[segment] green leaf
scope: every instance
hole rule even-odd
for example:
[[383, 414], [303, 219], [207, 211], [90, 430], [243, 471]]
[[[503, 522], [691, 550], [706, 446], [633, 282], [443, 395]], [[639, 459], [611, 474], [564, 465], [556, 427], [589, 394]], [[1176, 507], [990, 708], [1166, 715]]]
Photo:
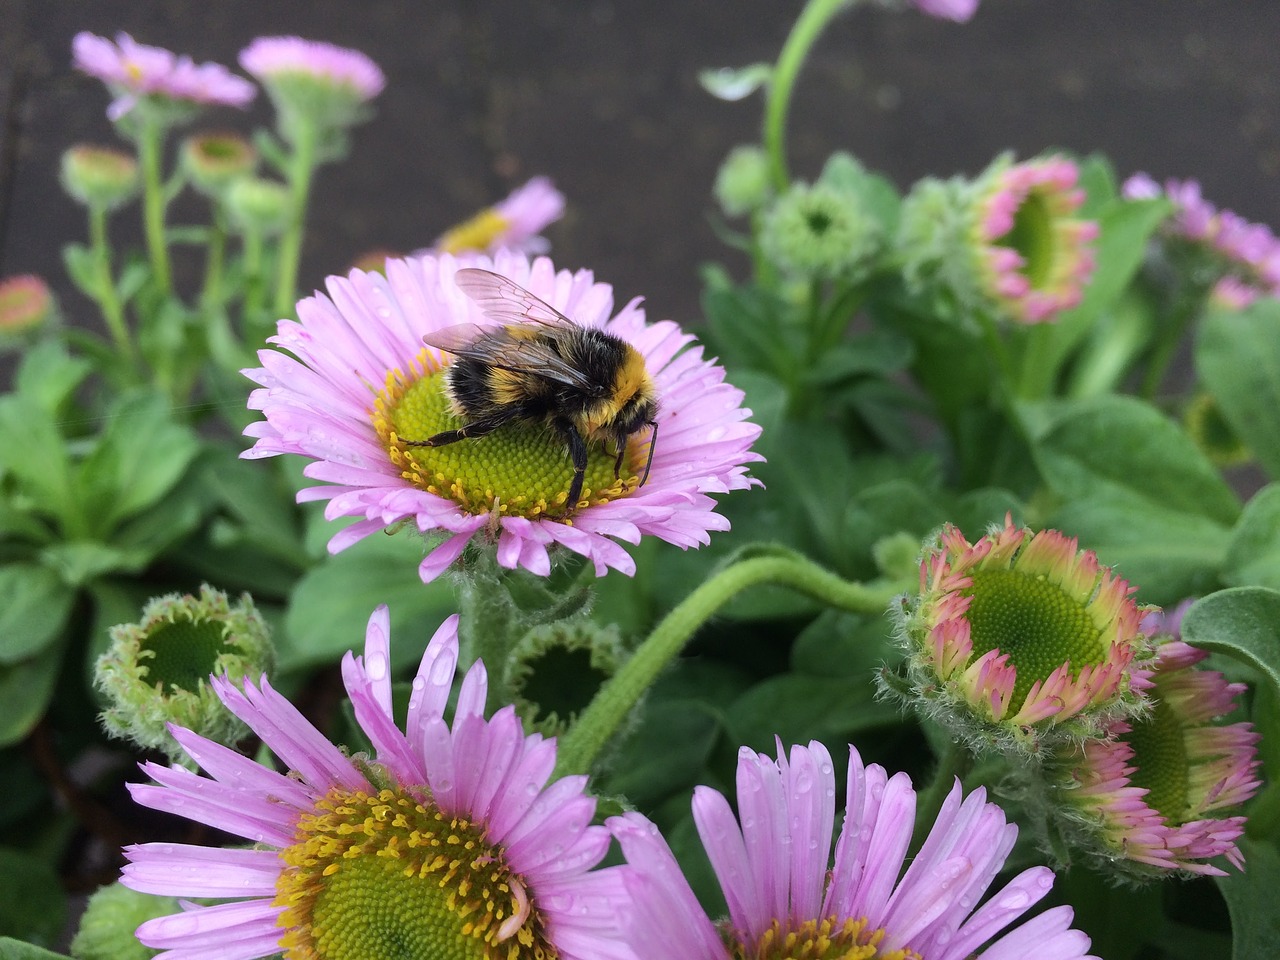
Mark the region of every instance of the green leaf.
[[[54, 944], [66, 919], [66, 900], [56, 873], [49, 862], [24, 852], [0, 847], [0, 935], [22, 938], [38, 945]], [[6, 947], [0, 942], [0, 957]]]
[[1170, 512], [1206, 518], [1224, 525], [1233, 525], [1240, 512], [1239, 502], [1227, 483], [1180, 428], [1149, 404], [1131, 397], [1106, 395], [1061, 405], [1050, 428], [1033, 443], [1036, 460], [1048, 484], [1065, 500], [1104, 498], [1127, 503], [1139, 503]]
[[824, 611], [797, 636], [791, 651], [791, 667], [797, 673], [830, 678], [845, 678], [854, 683], [871, 684], [876, 670], [888, 659], [896, 659], [890, 625], [884, 617], [872, 618], [829, 609]]
[[111, 546], [90, 540], [57, 542], [40, 551], [40, 561], [56, 573], [67, 585], [79, 586], [107, 573], [118, 571], [137, 572], [143, 565], [126, 553]]
[[79, 477], [94, 525], [102, 539], [107, 540], [120, 521], [154, 505], [179, 481], [200, 449], [198, 439], [189, 429], [174, 422], [166, 399], [157, 392], [139, 391], [124, 396], [113, 408], [105, 431], [93, 453], [80, 466]]
[[1211, 311], [1202, 321], [1195, 349], [1195, 364], [1200, 378], [1216, 399], [1223, 416], [1234, 431], [1257, 457], [1272, 479], [1280, 480], [1280, 381], [1280, 300], [1260, 299], [1244, 311]]
[[142, 288], [150, 277], [152, 272], [148, 263], [141, 261], [134, 261], [125, 266], [120, 275], [116, 284], [118, 298], [122, 304], [127, 304]]
[[74, 527], [79, 524], [80, 510], [73, 489], [70, 463], [64, 442], [51, 416], [32, 399], [24, 395], [13, 394], [0, 397], [0, 473], [8, 472], [17, 479], [25, 495], [31, 498], [37, 508], [58, 519], [64, 527]]
[[58, 341], [43, 341], [26, 352], [15, 378], [15, 390], [33, 400], [52, 417], [56, 417], [73, 392], [91, 371], [93, 366], [87, 359], [72, 357]]
[[74, 590], [68, 588], [55, 573], [44, 567], [32, 564], [11, 564], [0, 567], [0, 665], [10, 665], [37, 654], [56, 639], [64, 627], [75, 597]]
[[729, 708], [725, 721], [730, 741], [764, 751], [773, 751], [776, 735], [785, 743], [803, 743], [815, 738], [830, 742], [850, 741], [863, 732], [895, 725], [901, 721], [901, 711], [894, 705], [874, 700], [873, 684], [829, 676], [821, 677], [789, 673], [772, 677], [752, 687]]
[[390, 609], [393, 652], [415, 650], [420, 655], [436, 626], [458, 608], [453, 589], [445, 579], [424, 585], [416, 572], [425, 552], [420, 538], [406, 532], [392, 536], [375, 533], [315, 567], [299, 581], [290, 599], [284, 634], [278, 645], [278, 660], [281, 670], [337, 661], [348, 649], [362, 650], [368, 618], [379, 604], [386, 603]]
[[1232, 586], [1263, 586], [1280, 591], [1280, 484], [1271, 484], [1261, 490], [1247, 503], [1232, 535], [1222, 573], [1223, 581]]
[[0, 713], [0, 747], [7, 746], [24, 738], [43, 714], [52, 696], [61, 658], [61, 645], [55, 645], [36, 656], [14, 664], [0, 665], [0, 703], [5, 707]]
[[730, 368], [748, 368], [772, 374], [784, 383], [794, 383], [801, 374], [798, 358], [803, 351], [802, 332], [797, 324], [788, 322], [792, 308], [771, 291], [751, 286], [709, 289], [702, 296], [702, 305], [709, 324], [706, 338]]
[[1275, 694], [1280, 695], [1280, 591], [1259, 587], [1235, 587], [1212, 594], [1196, 602], [1185, 615], [1181, 624], [1182, 640], [1197, 647], [1228, 655], [1255, 668], [1268, 678]]
[[96, 271], [93, 254], [87, 245], [71, 243], [63, 247], [63, 261], [70, 279], [81, 292], [96, 302], [98, 298], [98, 289]]
[[1238, 843], [1248, 863], [1243, 873], [1214, 878], [1231, 915], [1233, 934], [1233, 960], [1273, 960], [1280, 955], [1280, 913], [1276, 909], [1276, 892], [1280, 887], [1280, 854], [1274, 844], [1256, 841], [1243, 836]]
[[709, 756], [721, 729], [718, 720], [706, 705], [693, 701], [665, 701], [652, 705], [652, 712], [610, 760], [611, 774], [605, 782], [605, 792], [623, 794], [640, 809], [650, 809], [669, 795], [692, 787], [700, 782]]
[[1092, 154], [1078, 162], [1080, 188], [1085, 191], [1085, 201], [1077, 215], [1086, 218], [1094, 218], [1110, 202], [1116, 199], [1118, 195], [1114, 170], [1108, 158], [1101, 154]]
[[26, 942], [6, 937], [0, 937], [0, 960], [72, 960], [67, 955], [53, 952]]

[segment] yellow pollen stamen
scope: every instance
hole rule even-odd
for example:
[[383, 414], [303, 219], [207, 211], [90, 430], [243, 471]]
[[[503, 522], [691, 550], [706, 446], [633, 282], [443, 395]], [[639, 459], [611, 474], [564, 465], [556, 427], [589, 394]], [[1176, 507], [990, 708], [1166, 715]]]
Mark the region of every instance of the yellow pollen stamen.
[[278, 922], [285, 930], [279, 943], [287, 960], [369, 960], [386, 957], [429, 960], [556, 960], [558, 952], [548, 939], [542, 914], [524, 880], [510, 871], [499, 850], [488, 845], [481, 828], [461, 818], [446, 816], [428, 800], [387, 788], [375, 794], [334, 787], [297, 821], [294, 844], [280, 852], [282, 868], [274, 904], [284, 908]]
[[737, 934], [729, 931], [725, 939], [734, 960], [923, 960], [917, 952], [904, 948], [881, 952], [879, 947], [886, 933], [880, 928], [869, 930], [867, 918], [858, 919], [830, 917], [783, 926], [776, 918], [754, 945], [745, 944]]
[[454, 254], [468, 250], [485, 251], [511, 226], [510, 222], [493, 208], [486, 208], [469, 219], [447, 231], [437, 242], [436, 247], [440, 251]]
[[[391, 460], [406, 481], [427, 492], [453, 501], [466, 513], [490, 516], [495, 529], [503, 516], [563, 520], [573, 469], [563, 440], [550, 429], [523, 422], [510, 422], [482, 438], [467, 438], [442, 447], [410, 446], [405, 440], [424, 440], [440, 432], [458, 428], [463, 422], [452, 411], [441, 366], [424, 350], [402, 370], [391, 370], [374, 401], [371, 421]], [[618, 478], [614, 479], [614, 456], [607, 443], [589, 443], [587, 467], [578, 509], [605, 503], [636, 491], [648, 453], [648, 436], [642, 434], [628, 444]]]

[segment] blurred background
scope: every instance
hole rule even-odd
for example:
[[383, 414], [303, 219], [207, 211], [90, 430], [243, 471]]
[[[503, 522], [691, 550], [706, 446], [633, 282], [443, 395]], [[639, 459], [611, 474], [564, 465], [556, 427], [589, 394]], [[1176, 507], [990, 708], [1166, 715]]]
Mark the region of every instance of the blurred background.
[[[372, 121], [355, 131], [350, 159], [320, 170], [299, 287], [309, 291], [371, 249], [414, 250], [536, 173], [549, 175], [568, 197], [567, 217], [548, 231], [558, 266], [590, 267], [624, 299], [644, 295], [652, 316], [689, 320], [698, 316], [698, 263], [728, 256], [715, 237], [709, 191], [719, 162], [733, 145], [758, 139], [760, 99], [725, 104], [707, 95], [696, 82], [699, 69], [774, 60], [800, 4], [765, 0], [505, 3], [492, 0], [321, 2], [299, 5], [243, 0], [99, 0], [95, 2], [0, 0], [0, 275], [37, 271], [52, 283], [72, 324], [95, 314], [62, 275], [60, 247], [85, 235], [83, 213], [57, 186], [58, 157], [74, 142], [112, 143], [105, 89], [70, 69], [72, 35], [82, 29], [109, 36], [125, 30], [138, 40], [237, 68], [236, 55], [254, 36], [291, 33], [359, 48], [381, 65], [389, 80]], [[905, 188], [920, 176], [976, 172], [1005, 148], [1025, 157], [1051, 147], [1108, 154], [1122, 177], [1135, 170], [1202, 180], [1206, 197], [1255, 221], [1280, 226], [1280, 4], [1269, 0], [984, 0], [972, 23], [959, 25], [922, 16], [856, 8], [823, 37], [801, 80], [791, 120], [793, 174], [812, 178], [832, 149], [848, 149]], [[207, 127], [240, 129], [269, 119], [264, 96], [246, 117], [225, 109], [208, 113]], [[115, 239], [124, 241], [137, 218], [126, 214], [112, 222]]]

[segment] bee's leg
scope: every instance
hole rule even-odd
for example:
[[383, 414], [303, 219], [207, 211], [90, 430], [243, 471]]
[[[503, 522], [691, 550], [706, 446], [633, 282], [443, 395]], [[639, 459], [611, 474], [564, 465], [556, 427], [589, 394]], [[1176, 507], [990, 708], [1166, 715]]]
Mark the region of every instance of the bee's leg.
[[626, 452], [626, 441], [625, 437], [616, 437], [617, 451], [614, 467], [614, 479], [617, 480], [620, 475], [621, 466]]
[[566, 502], [567, 514], [571, 514], [576, 510], [583, 486], [587, 461], [587, 447], [581, 435], [573, 423], [567, 419], [557, 418], [552, 425], [560, 432], [568, 445], [571, 461], [575, 471], [569, 490]]
[[648, 456], [644, 473], [640, 481], [640, 486], [643, 486], [647, 481], [651, 468], [656, 448], [656, 443], [658, 428], [656, 420], [647, 424], [652, 427]]
[[418, 446], [437, 447], [451, 444], [464, 439], [483, 437], [513, 418], [506, 412], [501, 415], [479, 418], [469, 422], [457, 429], [438, 433], [424, 440], [401, 440], [407, 446]]

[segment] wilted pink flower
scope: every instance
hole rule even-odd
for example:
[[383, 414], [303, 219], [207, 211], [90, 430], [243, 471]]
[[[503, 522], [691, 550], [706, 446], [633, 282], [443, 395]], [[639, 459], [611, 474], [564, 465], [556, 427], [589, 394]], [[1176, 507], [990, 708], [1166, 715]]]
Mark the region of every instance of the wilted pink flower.
[[175, 767], [143, 764], [154, 783], [129, 785], [135, 801], [243, 837], [252, 849], [158, 842], [127, 846], [122, 882], [137, 891], [224, 901], [145, 922], [137, 931], [143, 944], [168, 951], [161, 957], [247, 960], [271, 956], [438, 956], [451, 950], [477, 956], [556, 956], [569, 960], [629, 960], [615, 922], [626, 901], [621, 868], [594, 870], [611, 844], [607, 829], [591, 825], [596, 800], [584, 794], [586, 777], [566, 777], [548, 785], [556, 758], [555, 742], [524, 733], [512, 706], [484, 718], [487, 681], [483, 662], [473, 664], [462, 681], [451, 723], [444, 719], [458, 663], [457, 617], [447, 619], [426, 647], [403, 730], [393, 718], [387, 609], [381, 606], [369, 620], [363, 657], [346, 654], [341, 669], [357, 722], [372, 744], [373, 755], [351, 754], [334, 745], [263, 679], [239, 689], [221, 677], [210, 680], [219, 697], [289, 769], [286, 775], [178, 726], [172, 736], [212, 779]]
[[931, 960], [1072, 960], [1086, 956], [1090, 938], [1071, 927], [1074, 912], [1067, 906], [1055, 907], [1009, 930], [1053, 886], [1053, 872], [1042, 866], [1024, 870], [983, 903], [983, 899], [1013, 848], [1017, 830], [981, 788], [965, 796], [956, 782], [919, 851], [908, 861], [917, 798], [905, 773], [889, 776], [879, 765], [864, 766], [856, 750], [850, 746], [846, 808], [832, 857], [836, 787], [832, 761], [825, 747], [816, 741], [785, 754], [779, 743], [777, 761], [744, 747], [738, 752], [736, 817], [727, 797], [709, 787], [699, 787], [693, 796], [693, 818], [728, 905], [729, 918], [714, 924], [701, 907], [655, 826], [635, 812], [608, 821], [629, 863], [624, 879], [633, 903], [624, 921], [630, 943], [640, 960], [726, 960], [783, 957], [910, 957]]
[[117, 97], [108, 107], [108, 117], [114, 121], [129, 113], [141, 97], [154, 95], [192, 104], [218, 104], [243, 107], [253, 99], [257, 91], [251, 83], [215, 63], [195, 64], [188, 56], [178, 56], [166, 49], [137, 43], [127, 33], [118, 33], [116, 43], [88, 32], [80, 32], [73, 39], [74, 66], [83, 72], [102, 80]]
[[[359, 518], [335, 535], [328, 546], [334, 553], [373, 533], [411, 519], [423, 533], [442, 533], [447, 538], [427, 554], [418, 571], [425, 582], [439, 576], [475, 538], [496, 541], [496, 561], [505, 568], [522, 567], [542, 576], [550, 573], [550, 549], [556, 545], [590, 558], [600, 576], [610, 567], [632, 574], [635, 562], [615, 540], [637, 543], [646, 533], [688, 549], [708, 542], [711, 531], [728, 529], [710, 494], [751, 487], [745, 465], [760, 458], [749, 450], [761, 428], [746, 421], [742, 392], [724, 382], [724, 370], [671, 321], [648, 324], [636, 300], [614, 313], [612, 289], [585, 272], [556, 271], [550, 260], [500, 251], [491, 259], [476, 254], [464, 262], [445, 255], [386, 261], [384, 274], [352, 271], [347, 278], [329, 277], [326, 291], [298, 303], [299, 322], [281, 321], [272, 342], [279, 348], [259, 351], [262, 367], [244, 373], [260, 385], [249, 400], [266, 418], [245, 430], [258, 440], [244, 456], [254, 458], [293, 452], [312, 459], [304, 474], [325, 484], [301, 491], [299, 500], [329, 500], [326, 516]], [[618, 464], [613, 451], [591, 446], [581, 499], [574, 510], [565, 501], [573, 471], [564, 444], [554, 434], [514, 423], [479, 438], [433, 447], [406, 444], [458, 426], [446, 395], [444, 373], [453, 355], [423, 344], [423, 337], [459, 323], [493, 324], [453, 280], [459, 265], [487, 265], [577, 323], [603, 330], [628, 342], [642, 355], [658, 395], [657, 440], [647, 481], [641, 484], [653, 439], [649, 429], [631, 435]]]

